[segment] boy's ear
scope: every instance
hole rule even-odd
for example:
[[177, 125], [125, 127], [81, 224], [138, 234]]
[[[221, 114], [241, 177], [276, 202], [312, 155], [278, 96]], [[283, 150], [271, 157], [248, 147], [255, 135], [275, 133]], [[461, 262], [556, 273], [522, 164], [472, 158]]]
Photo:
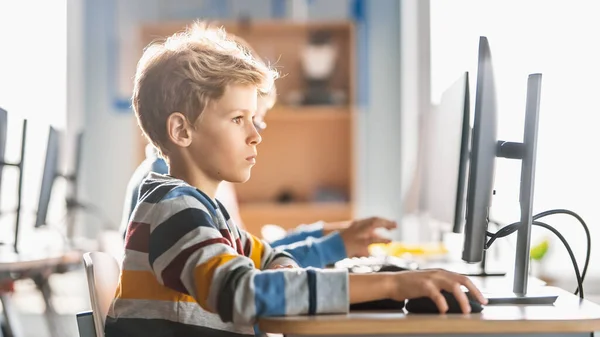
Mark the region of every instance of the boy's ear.
[[189, 123], [188, 124], [186, 117], [182, 113], [176, 112], [170, 115], [167, 120], [166, 126], [169, 140], [176, 145], [182, 147], [187, 147], [191, 144], [192, 136]]

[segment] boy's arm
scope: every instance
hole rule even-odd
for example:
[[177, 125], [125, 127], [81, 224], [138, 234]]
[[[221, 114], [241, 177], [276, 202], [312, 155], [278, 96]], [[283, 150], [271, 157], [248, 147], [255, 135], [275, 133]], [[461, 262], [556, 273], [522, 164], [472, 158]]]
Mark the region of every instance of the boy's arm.
[[167, 197], [157, 204], [151, 206], [153, 215], [149, 218], [157, 220], [151, 225], [149, 260], [154, 275], [161, 284], [182, 293], [191, 295], [205, 310], [217, 313], [224, 322], [247, 323], [254, 323], [258, 317], [265, 316], [334, 313], [343, 313], [348, 311], [348, 276], [346, 271], [340, 270], [325, 271], [321, 270], [281, 269], [264, 271], [256, 270], [254, 261], [260, 261], [262, 267], [280, 263], [284, 264], [292, 261], [285, 253], [269, 252], [270, 247], [263, 244], [261, 256], [260, 240], [248, 242], [255, 250], [250, 252], [250, 258], [239, 254], [220, 233], [205, 207], [194, 197], [186, 194], [193, 194], [193, 190], [182, 194], [179, 190], [174, 197]]
[[242, 246], [244, 251], [244, 255], [249, 257], [253, 261], [255, 268], [262, 270], [271, 269], [277, 266], [285, 266], [290, 265], [296, 267], [301, 266], [292, 254], [289, 253], [280, 249], [273, 249], [269, 244], [244, 230], [240, 230], [239, 233], [241, 237]]

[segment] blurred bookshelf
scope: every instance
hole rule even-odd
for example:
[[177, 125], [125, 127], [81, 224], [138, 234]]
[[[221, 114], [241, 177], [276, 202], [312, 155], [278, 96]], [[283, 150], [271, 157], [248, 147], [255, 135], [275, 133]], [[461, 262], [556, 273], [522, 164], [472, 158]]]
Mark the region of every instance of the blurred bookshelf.
[[[269, 111], [266, 117], [267, 128], [262, 132], [262, 142], [258, 147], [257, 163], [253, 169], [251, 179], [246, 183], [236, 185], [241, 216], [248, 231], [258, 235], [263, 224], [276, 224], [290, 230], [300, 224], [318, 221], [338, 221], [350, 219], [353, 215], [354, 161], [354, 124], [356, 120], [354, 109], [355, 68], [354, 27], [350, 21], [307, 22], [303, 23], [276, 20], [244, 22], [219, 22], [228, 32], [238, 35], [248, 42], [256, 52], [279, 71], [282, 77], [276, 81], [278, 101], [274, 108]], [[326, 31], [337, 50], [335, 67], [328, 86], [341, 97], [336, 103], [308, 105], [298, 101], [297, 96], [305, 91], [305, 84], [301, 61], [302, 48], [307, 44], [312, 31]], [[154, 40], [163, 38], [181, 30], [191, 22], [144, 23], [140, 28], [140, 50]], [[146, 141], [139, 137], [139, 163], [143, 160]]]

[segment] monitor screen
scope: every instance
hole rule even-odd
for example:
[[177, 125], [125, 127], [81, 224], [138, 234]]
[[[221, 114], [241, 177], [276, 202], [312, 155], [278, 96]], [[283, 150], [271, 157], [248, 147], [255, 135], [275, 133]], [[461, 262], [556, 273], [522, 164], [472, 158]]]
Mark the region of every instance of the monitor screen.
[[470, 134], [470, 106], [468, 72], [465, 72], [448, 88], [443, 93], [439, 104], [435, 107], [427, 120], [426, 133], [426, 141], [424, 179], [425, 209], [429, 216], [446, 224], [452, 224], [453, 232], [461, 234], [465, 217], [464, 210]]
[[71, 195], [67, 196], [67, 198], [71, 198], [73, 202], [77, 202], [78, 182], [82, 161], [83, 141], [84, 136], [83, 132], [78, 132], [76, 139], [74, 163], [72, 172], [68, 176], [68, 180], [71, 186], [70, 187]]
[[50, 126], [48, 137], [46, 156], [43, 172], [38, 204], [35, 226], [36, 228], [46, 224], [46, 219], [52, 191], [55, 179], [58, 174], [59, 146], [59, 134], [57, 130]]
[[7, 111], [1, 108], [0, 109], [0, 165], [0, 192], [1, 190], [2, 175], [5, 162], [5, 153], [7, 137], [7, 124], [8, 120]]
[[494, 180], [497, 139], [497, 127], [496, 94], [490, 47], [486, 37], [479, 37], [478, 68], [476, 87], [473, 131], [471, 147], [467, 194], [466, 219], [464, 233], [465, 237], [462, 258], [466, 262], [473, 263], [482, 261], [487, 228], [489, 211], [491, 204]]

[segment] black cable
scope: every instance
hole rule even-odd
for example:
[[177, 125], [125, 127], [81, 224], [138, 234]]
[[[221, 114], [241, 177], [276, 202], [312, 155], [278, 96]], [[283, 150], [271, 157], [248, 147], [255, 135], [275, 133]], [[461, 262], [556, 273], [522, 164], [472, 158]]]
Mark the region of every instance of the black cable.
[[582, 300], [584, 297], [583, 283], [582, 276], [579, 271], [579, 270], [574, 254], [565, 238], [554, 228], [547, 224], [539, 221], [533, 221], [533, 225], [539, 226], [547, 229], [554, 233], [561, 241], [564, 245], [567, 250], [572, 261], [576, 276], [578, 285], [579, 296]]
[[[564, 245], [567, 250], [572, 261], [574, 267], [577, 280], [578, 287], [575, 293], [580, 295], [580, 298], [584, 298], [583, 289], [583, 278], [580, 273], [578, 265], [574, 255], [571, 248], [566, 240], [556, 229], [545, 223], [538, 221], [533, 221], [533, 225], [539, 226], [547, 229], [554, 233], [561, 241]], [[520, 223], [514, 223], [504, 227], [496, 233], [489, 233], [492, 238], [485, 244], [487, 250], [494, 241], [494, 240], [498, 238], [507, 236], [513, 233], [519, 229]]]
[[[581, 276], [583, 282], [587, 273], [588, 268], [591, 254], [591, 235], [588, 227], [584, 220], [576, 213], [569, 210], [563, 209], [554, 209], [556, 210], [551, 210], [540, 213], [534, 216], [533, 220], [541, 219], [541, 218], [552, 215], [561, 214], [569, 215], [577, 219], [583, 227], [586, 234], [587, 244], [586, 256], [583, 269]], [[577, 295], [579, 290], [576, 290], [575, 294]]]
[[[586, 256], [583, 270], [581, 274], [582, 282], [584, 281], [588, 270], [591, 253], [591, 236], [589, 228], [581, 216], [572, 211], [564, 209], [555, 209], [542, 212], [531, 217], [534, 221], [551, 215], [563, 214], [572, 216], [577, 219], [584, 229], [586, 235], [587, 243]], [[486, 249], [498, 238], [507, 236], [517, 231], [520, 224], [520, 222], [516, 222], [502, 228], [495, 233], [485, 232], [491, 239], [485, 244]], [[574, 294], [577, 295], [580, 289], [577, 289]], [[497, 221], [493, 221], [494, 224], [500, 225]]]
[[520, 224], [520, 222], [516, 222], [509, 225], [505, 226], [500, 229], [495, 233], [492, 233], [488, 231], [487, 230], [486, 235], [491, 238], [486, 242], [485, 247], [487, 250], [496, 239], [508, 236], [517, 231]]

